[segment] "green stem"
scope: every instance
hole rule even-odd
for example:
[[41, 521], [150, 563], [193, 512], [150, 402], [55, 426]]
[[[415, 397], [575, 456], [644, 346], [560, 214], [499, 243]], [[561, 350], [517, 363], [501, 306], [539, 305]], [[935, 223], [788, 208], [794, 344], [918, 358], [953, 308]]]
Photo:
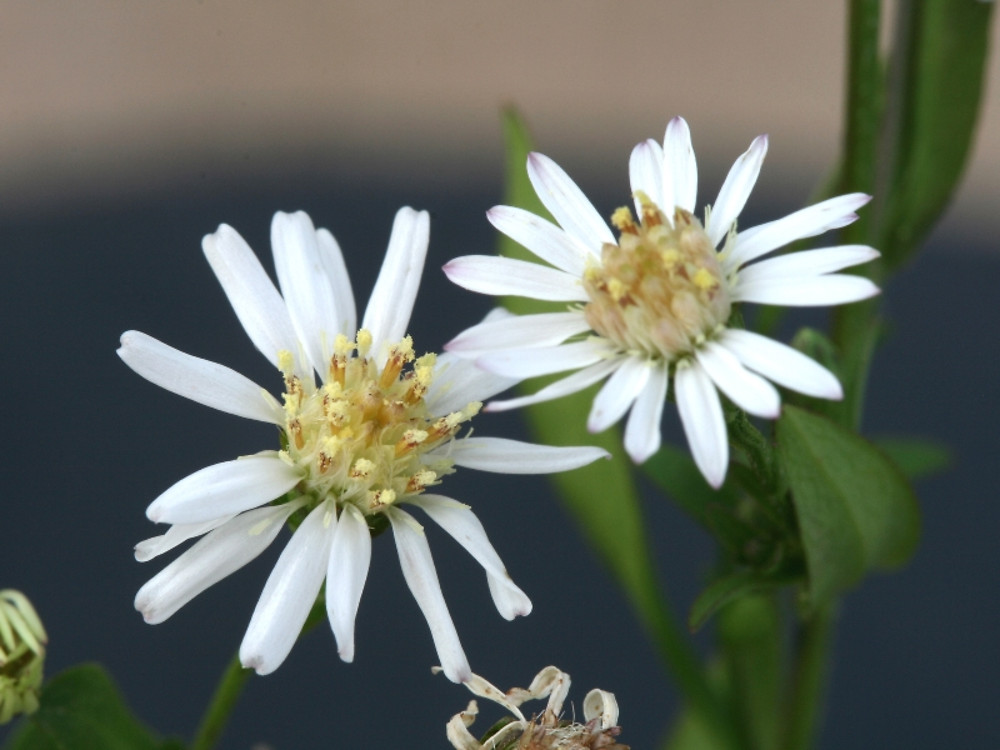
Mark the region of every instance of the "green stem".
[[812, 745], [819, 723], [826, 691], [830, 645], [834, 622], [834, 610], [832, 606], [827, 606], [812, 613], [799, 627], [787, 719], [784, 750], [808, 750]]
[[249, 669], [244, 669], [237, 653], [227, 666], [198, 728], [190, 750], [210, 750], [215, 747], [227, 723], [231, 713], [251, 672]]
[[643, 621], [652, 632], [654, 644], [676, 680], [685, 698], [693, 710], [702, 718], [704, 725], [714, 732], [719, 743], [718, 747], [736, 750], [741, 747], [733, 717], [708, 683], [703, 665], [691, 647], [687, 632], [678, 625], [679, 620], [672, 611], [661, 588], [659, 596], [643, 596], [638, 600]]
[[[879, 127], [883, 106], [884, 85], [878, 50], [880, 14], [880, 0], [851, 0], [849, 4], [849, 26], [847, 83], [844, 130], [845, 134], [842, 185], [844, 191], [874, 193], [877, 183]], [[874, 347], [873, 321], [877, 312], [878, 301], [870, 301], [840, 306], [835, 310], [833, 320], [833, 336], [841, 355], [845, 393], [838, 419], [841, 424], [853, 429], [860, 423], [863, 397]], [[876, 196], [876, 205], [861, 210], [859, 220], [843, 230], [843, 241], [849, 243], [873, 243], [877, 232], [878, 217], [877, 212], [886, 196]], [[861, 267], [859, 271], [877, 280], [882, 274], [881, 264], [877, 260]]]

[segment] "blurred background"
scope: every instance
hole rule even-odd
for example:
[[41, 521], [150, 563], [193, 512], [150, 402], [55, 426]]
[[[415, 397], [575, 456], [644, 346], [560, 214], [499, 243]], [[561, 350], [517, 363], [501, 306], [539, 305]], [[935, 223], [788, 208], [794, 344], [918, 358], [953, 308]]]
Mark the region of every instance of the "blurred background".
[[[681, 113], [691, 125], [701, 173], [699, 204], [711, 202], [730, 164], [758, 133], [769, 133], [771, 148], [743, 227], [799, 209], [835, 159], [840, 139], [845, 9], [838, 3], [781, 0], [633, 2], [312, 2], [42, 3], [22, 1], [0, 7], [0, 227], [3, 409], [0, 584], [30, 595], [50, 631], [49, 675], [85, 659], [105, 662], [139, 715], [160, 732], [190, 737], [219, 673], [236, 649], [280, 544], [159, 626], [147, 626], [131, 606], [134, 593], [164, 562], [135, 563], [131, 547], [159, 531], [143, 516], [146, 505], [174, 481], [205, 465], [275, 445], [274, 431], [181, 400], [133, 375], [114, 354], [121, 331], [135, 327], [195, 355], [222, 362], [277, 390], [274, 374], [245, 337], [200, 252], [200, 239], [224, 221], [238, 228], [270, 268], [268, 224], [274, 211], [304, 209], [338, 237], [362, 305], [376, 276], [395, 210], [406, 203], [432, 212], [431, 249], [411, 332], [419, 350], [433, 350], [485, 312], [490, 301], [447, 284], [439, 267], [457, 254], [492, 252], [496, 238], [483, 213], [501, 199], [503, 166], [498, 109], [516, 103], [531, 124], [538, 148], [566, 168], [605, 214], [626, 201], [628, 151]], [[964, 186], [923, 253], [884, 290], [892, 334], [875, 360], [866, 432], [935, 436], [955, 449], [953, 470], [918, 486], [925, 515], [924, 541], [912, 564], [899, 574], [873, 577], [844, 600], [822, 748], [998, 746], [1000, 547], [995, 471], [998, 376], [996, 290], [1000, 275], [995, 204], [1000, 186], [1000, 94], [994, 61], [981, 125]], [[500, 686], [524, 685], [549, 662], [573, 674], [575, 706], [592, 686], [616, 692], [627, 744], [654, 748], [678, 704], [630, 610], [541, 479], [464, 473], [449, 478], [445, 492], [474, 506], [515, 579], [535, 601], [534, 614], [510, 625], [495, 614], [479, 569], [446, 535], [429, 532], [442, 583], [473, 668]], [[309, 634], [274, 675], [251, 680], [222, 747], [445, 746], [444, 724], [470, 696], [429, 670], [435, 659], [429, 633], [400, 576], [393, 544], [380, 538], [359, 616], [357, 661], [343, 665], [325, 626]], [[670, 505], [652, 496], [646, 508], [664, 579], [679, 611], [690, 605], [712, 560], [709, 540]], [[480, 435], [521, 430], [515, 414], [477, 419]], [[668, 437], [681, 440], [668, 409]]]

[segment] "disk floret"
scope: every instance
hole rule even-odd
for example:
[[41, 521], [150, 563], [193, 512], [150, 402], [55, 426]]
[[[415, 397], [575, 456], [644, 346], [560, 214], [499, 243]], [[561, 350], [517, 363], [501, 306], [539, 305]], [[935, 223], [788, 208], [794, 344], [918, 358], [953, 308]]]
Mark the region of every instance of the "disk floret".
[[429, 413], [424, 397], [433, 378], [436, 357], [433, 353], [416, 358], [410, 336], [392, 346], [382, 368], [370, 354], [372, 335], [362, 328], [353, 343], [341, 334], [336, 339], [325, 384], [317, 388], [294, 373], [292, 354], [283, 351], [280, 364], [284, 375], [285, 446], [281, 456], [302, 470], [304, 479], [298, 488], [316, 505], [329, 499], [354, 505], [365, 515], [374, 514], [407, 495], [419, 494], [454, 471], [452, 460], [437, 452], [430, 456], [430, 451], [453, 439], [462, 425], [478, 412], [482, 404], [474, 401], [458, 412], [440, 416]]
[[600, 265], [594, 264], [585, 271], [583, 284], [591, 299], [583, 308], [586, 319], [595, 332], [613, 341], [626, 351], [672, 362], [691, 354], [701, 344], [721, 331], [730, 314], [731, 302], [716, 250], [698, 219], [682, 208], [675, 208], [672, 222], [644, 193], [637, 193], [641, 209], [640, 220], [637, 224], [629, 208], [623, 207], [613, 212], [612, 222], [621, 234], [618, 244], [606, 243], [602, 246]]

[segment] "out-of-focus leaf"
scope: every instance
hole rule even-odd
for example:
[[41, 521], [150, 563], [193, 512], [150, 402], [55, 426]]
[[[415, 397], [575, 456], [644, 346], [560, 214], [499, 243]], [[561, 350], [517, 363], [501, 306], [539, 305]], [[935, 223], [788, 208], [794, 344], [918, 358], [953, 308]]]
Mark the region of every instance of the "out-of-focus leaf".
[[712, 615], [731, 602], [749, 595], [780, 584], [781, 580], [768, 578], [765, 574], [751, 570], [742, 570], [721, 577], [712, 582], [696, 599], [689, 613], [688, 624], [692, 632], [700, 629]]
[[26, 720], [5, 745], [5, 750], [156, 750], [179, 747], [175, 739], [165, 743], [155, 736], [134, 717], [111, 679], [101, 666], [94, 664], [85, 664], [71, 668], [52, 678], [43, 689], [40, 709]]
[[950, 468], [953, 462], [952, 453], [948, 447], [930, 440], [915, 438], [892, 438], [885, 437], [874, 439], [875, 443], [902, 472], [911, 481], [940, 473]]
[[[609, 451], [613, 458], [574, 471], [555, 475], [554, 482], [565, 505], [581, 525], [589, 542], [608, 565], [643, 614], [647, 615], [650, 601], [658, 595], [631, 463], [623, 452], [620, 430], [613, 428], [598, 434], [590, 434], [585, 427], [594, 392], [592, 388], [577, 394], [529, 407], [526, 411], [529, 425], [536, 439], [543, 443], [561, 445], [597, 445]], [[532, 147], [529, 133], [515, 109], [506, 109], [502, 115], [507, 158], [505, 202], [551, 219], [535, 194], [527, 176], [526, 161]], [[554, 309], [552, 305], [526, 299], [509, 297], [503, 300], [504, 306], [519, 315]], [[538, 260], [524, 248], [501, 234], [498, 248], [502, 255], [528, 260]], [[530, 381], [524, 392], [533, 393], [552, 379], [537, 378]]]
[[887, 202], [878, 245], [889, 267], [899, 265], [916, 250], [952, 197], [962, 175], [975, 132], [983, 92], [993, 3], [958, 0], [924, 0], [900, 3], [897, 36], [890, 65], [888, 103], [884, 132], [891, 167], [878, 189]]
[[728, 483], [723, 485], [719, 490], [715, 490], [708, 484], [690, 456], [682, 450], [669, 445], [665, 445], [642, 466], [644, 472], [661, 490], [676, 501], [681, 508], [704, 527], [709, 528], [707, 510], [710, 506], [719, 504], [730, 507], [736, 503], [736, 490]]
[[899, 469], [868, 441], [825, 418], [787, 404], [777, 425], [778, 450], [788, 478], [796, 511], [809, 574], [809, 593], [813, 606], [829, 601], [835, 593], [853, 584], [868, 570], [875, 567], [893, 567], [905, 563], [916, 549], [920, 530], [920, 512], [912, 490]]

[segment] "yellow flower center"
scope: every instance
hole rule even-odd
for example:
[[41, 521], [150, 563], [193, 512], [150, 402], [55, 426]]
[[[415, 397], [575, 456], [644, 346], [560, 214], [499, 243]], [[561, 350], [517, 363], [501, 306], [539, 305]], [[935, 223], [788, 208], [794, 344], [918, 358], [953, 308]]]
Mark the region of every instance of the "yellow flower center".
[[725, 324], [730, 314], [731, 303], [716, 251], [697, 218], [683, 209], [675, 208], [672, 226], [663, 211], [640, 192], [638, 196], [642, 208], [640, 222], [636, 223], [628, 207], [618, 208], [611, 220], [620, 233], [619, 244], [603, 244], [600, 265], [589, 266], [582, 282], [591, 299], [584, 307], [585, 318], [595, 332], [613, 341], [624, 350], [672, 362], [689, 354]]
[[423, 398], [432, 380], [436, 357], [432, 353], [416, 359], [409, 335], [391, 348], [388, 358], [381, 370], [369, 354], [372, 338], [369, 332], [361, 330], [352, 344], [344, 335], [338, 335], [325, 384], [318, 388], [305, 384], [293, 373], [291, 353], [283, 352], [280, 358], [285, 380], [284, 406], [285, 418], [283, 458], [301, 469], [305, 478], [298, 488], [313, 501], [312, 507], [332, 497], [338, 504], [351, 503], [366, 515], [375, 514], [403, 497], [420, 493], [454, 471], [453, 462], [445, 456], [428, 456], [428, 452], [453, 438], [463, 424], [478, 412], [482, 404], [473, 401], [461, 411], [441, 416], [430, 414]]

